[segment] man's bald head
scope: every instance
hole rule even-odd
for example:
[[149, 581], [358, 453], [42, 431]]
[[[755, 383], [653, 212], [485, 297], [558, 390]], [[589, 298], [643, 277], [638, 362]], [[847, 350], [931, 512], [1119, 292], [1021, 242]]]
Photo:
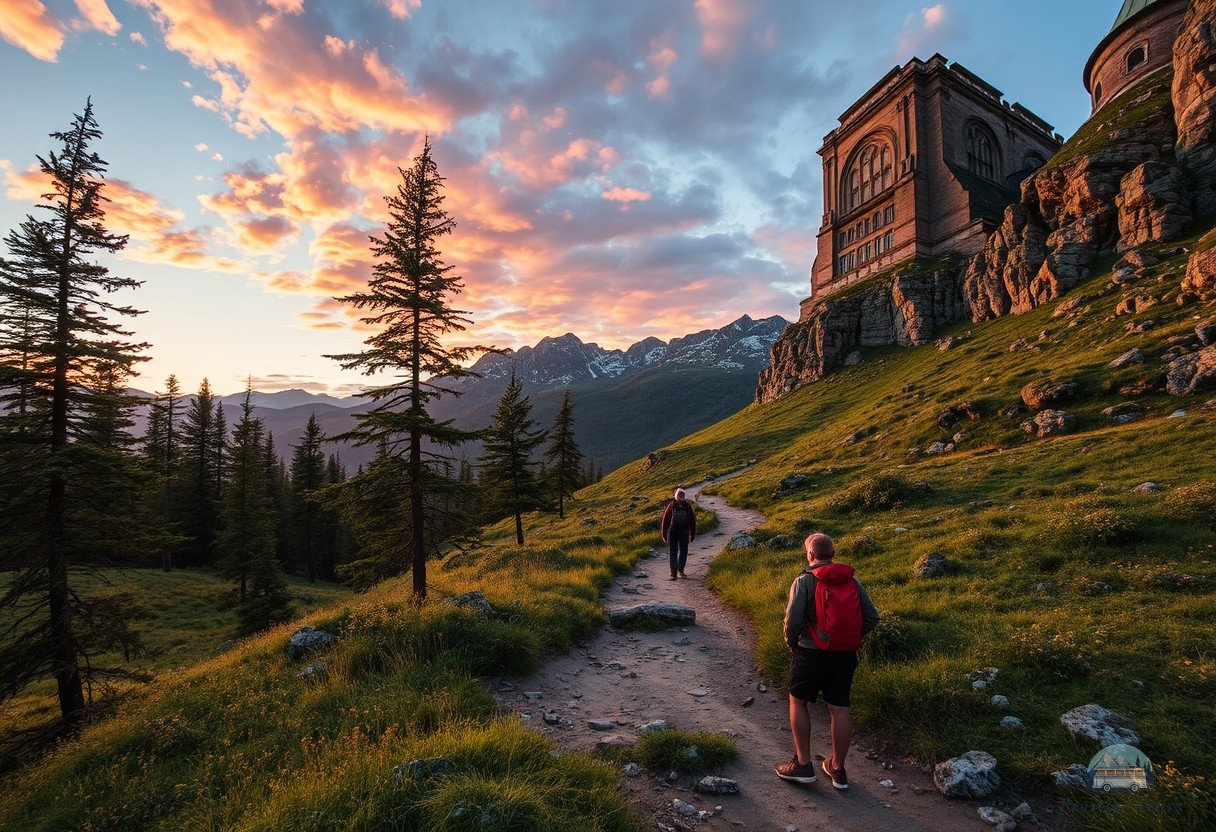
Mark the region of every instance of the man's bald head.
[[831, 560], [834, 556], [834, 545], [832, 540], [827, 534], [816, 532], [808, 536], [805, 541], [806, 554], [809, 561], [824, 561]]

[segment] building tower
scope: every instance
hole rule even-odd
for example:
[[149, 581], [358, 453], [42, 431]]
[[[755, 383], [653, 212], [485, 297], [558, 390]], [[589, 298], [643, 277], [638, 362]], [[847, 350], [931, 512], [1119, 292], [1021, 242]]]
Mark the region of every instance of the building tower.
[[1096, 112], [1140, 79], [1157, 69], [1171, 63], [1173, 44], [1179, 32], [1188, 5], [1187, 0], [1125, 0], [1109, 33], [1100, 41], [1085, 65], [1083, 76], [1085, 88], [1091, 95], [1091, 111]]

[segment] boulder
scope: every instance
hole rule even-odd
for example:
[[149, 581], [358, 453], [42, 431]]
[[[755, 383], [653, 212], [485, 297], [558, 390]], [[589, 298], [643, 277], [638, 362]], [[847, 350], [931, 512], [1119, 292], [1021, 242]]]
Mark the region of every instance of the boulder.
[[1060, 716], [1060, 722], [1073, 736], [1083, 737], [1095, 740], [1103, 746], [1118, 744], [1139, 745], [1141, 737], [1126, 717], [1096, 704], [1088, 704], [1073, 709]]
[[1115, 315], [1117, 316], [1137, 314], [1156, 304], [1156, 300], [1151, 295], [1135, 294], [1122, 299], [1115, 309]]
[[977, 811], [980, 818], [985, 822], [993, 825], [1000, 826], [1004, 824], [1014, 824], [1015, 822], [1012, 816], [997, 808], [990, 806], [981, 806]]
[[685, 626], [695, 624], [696, 615], [695, 610], [689, 607], [675, 604], [661, 603], [649, 603], [634, 606], [613, 608], [608, 611], [609, 622], [615, 626], [625, 626], [639, 618], [645, 618], [658, 621], [671, 626]]
[[1134, 364], [1141, 364], [1145, 361], [1143, 354], [1138, 348], [1134, 348], [1122, 354], [1110, 362], [1107, 366], [1112, 369], [1121, 369]]
[[969, 751], [964, 754], [935, 765], [933, 774], [935, 786], [946, 797], [975, 798], [986, 797], [1000, 788], [1001, 780], [996, 771], [997, 761], [992, 755], [982, 751]]
[[697, 811], [695, 806], [675, 797], [672, 802], [673, 808], [678, 814], [688, 817], [696, 815]]
[[997, 694], [991, 697], [990, 704], [994, 707], [1004, 710], [1009, 708], [1010, 704], [1009, 699], [1005, 696]]
[[1123, 424], [1140, 419], [1148, 412], [1148, 408], [1138, 403], [1128, 401], [1105, 408], [1101, 411], [1102, 415], [1119, 424]]
[[946, 452], [948, 447], [946, 444], [939, 441], [931, 444], [925, 451], [926, 454], [940, 454]]
[[470, 609], [482, 615], [489, 615], [493, 614], [493, 608], [481, 591], [469, 591], [456, 596], [444, 598], [443, 603], [465, 609]]
[[814, 482], [814, 478], [810, 475], [799, 472], [794, 472], [783, 478], [779, 483], [772, 496], [776, 498], [790, 494], [808, 487]]
[[1025, 727], [1022, 721], [1017, 716], [1007, 715], [1000, 720], [1000, 726], [1003, 728], [1013, 730], [1019, 730]]
[[1166, 389], [1169, 394], [1176, 396], [1186, 395], [1211, 389], [1216, 389], [1216, 345], [1211, 345], [1197, 352], [1181, 356], [1169, 363], [1166, 373]]
[[740, 787], [737, 781], [723, 777], [713, 776], [704, 776], [694, 784], [694, 790], [703, 794], [718, 795], [732, 795], [740, 793]]
[[1216, 0], [1192, 0], [1185, 15], [1180, 32], [1174, 42], [1172, 59], [1174, 69], [1171, 92], [1177, 135], [1174, 151], [1178, 162], [1192, 179], [1196, 214], [1216, 213], [1216, 35]]
[[756, 542], [754, 538], [742, 532], [738, 532], [732, 537], [727, 546], [727, 550], [733, 550], [749, 548], [756, 546]]
[[392, 781], [394, 785], [400, 785], [407, 780], [420, 783], [450, 772], [453, 767], [451, 761], [444, 757], [414, 759], [397, 765], [392, 771]]
[[1064, 434], [1071, 432], [1075, 425], [1075, 416], [1068, 412], [1048, 409], [1042, 411], [1029, 420], [1024, 421], [1021, 426], [1024, 431], [1039, 437]]
[[[1185, 275], [1181, 285], [1182, 290], [1202, 295], [1216, 291], [1216, 246], [1208, 245], [1208, 247], [1195, 251], [1188, 259]], [[1216, 242], [1216, 231], [1203, 238], [1203, 244]]]
[[1195, 332], [1202, 346], [1210, 346], [1216, 343], [1216, 321], [1210, 321], [1196, 326]]
[[952, 563], [943, 555], [937, 552], [920, 556], [912, 568], [913, 576], [920, 578], [935, 578], [943, 576], [949, 571]]
[[667, 459], [668, 455], [666, 451], [650, 452], [642, 464], [643, 471], [650, 471], [659, 465]]
[[1154, 242], [1167, 242], [1183, 238], [1195, 218], [1191, 207], [1191, 196], [1184, 173], [1175, 165], [1158, 161], [1148, 161], [1136, 166], [1122, 178], [1116, 199], [1117, 219], [1120, 237], [1118, 248], [1123, 250]]
[[1037, 410], [1073, 400], [1077, 396], [1078, 385], [1071, 381], [1058, 382], [1050, 380], [1039, 380], [1025, 385], [1020, 392], [1021, 400], [1032, 410]]
[[1118, 262], [1115, 263], [1114, 270], [1119, 271], [1124, 269], [1139, 270], [1154, 266], [1160, 262], [1157, 256], [1146, 250], [1142, 249], [1135, 249], [1125, 252]]
[[1079, 295], [1077, 296], [1068, 298], [1061, 302], [1052, 313], [1052, 318], [1057, 318], [1083, 311], [1084, 306], [1093, 299], [1087, 295]]
[[1089, 789], [1091, 782], [1090, 772], [1086, 766], [1079, 764], [1072, 764], [1066, 769], [1053, 771], [1050, 776], [1057, 788], [1068, 790], [1073, 789]]
[[843, 361], [844, 366], [855, 366], [859, 365], [863, 362], [863, 358], [860, 353], [861, 352], [855, 350], [848, 355]]
[[329, 648], [335, 641], [334, 635], [328, 632], [314, 628], [310, 626], [306, 626], [293, 633], [286, 646], [285, 651], [287, 658], [294, 661], [321, 650]]
[[793, 535], [776, 535], [765, 542], [765, 548], [776, 551], [781, 550], [799, 548], [803, 545], [803, 540]]
[[938, 414], [936, 425], [944, 430], [949, 430], [965, 418], [971, 421], [981, 420], [981, 413], [974, 403], [970, 401], [964, 401], [959, 404], [948, 406]]

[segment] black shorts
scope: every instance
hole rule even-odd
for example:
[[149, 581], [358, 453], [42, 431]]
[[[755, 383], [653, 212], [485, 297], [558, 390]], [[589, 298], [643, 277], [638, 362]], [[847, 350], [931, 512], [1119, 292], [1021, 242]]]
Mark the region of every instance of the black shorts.
[[816, 701], [821, 693], [826, 704], [842, 707], [849, 707], [851, 685], [858, 662], [856, 651], [834, 652], [799, 647], [794, 653], [791, 666], [789, 690], [790, 695], [798, 699], [810, 702]]

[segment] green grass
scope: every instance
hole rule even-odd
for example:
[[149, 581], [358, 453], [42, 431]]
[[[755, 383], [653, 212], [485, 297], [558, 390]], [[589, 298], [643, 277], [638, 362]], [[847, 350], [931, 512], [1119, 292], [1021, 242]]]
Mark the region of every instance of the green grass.
[[733, 741], [725, 735], [700, 732], [688, 732], [674, 727], [644, 734], [639, 740], [636, 747], [637, 754], [645, 766], [652, 771], [663, 773], [673, 771], [685, 773], [714, 771], [737, 756], [737, 749]]

